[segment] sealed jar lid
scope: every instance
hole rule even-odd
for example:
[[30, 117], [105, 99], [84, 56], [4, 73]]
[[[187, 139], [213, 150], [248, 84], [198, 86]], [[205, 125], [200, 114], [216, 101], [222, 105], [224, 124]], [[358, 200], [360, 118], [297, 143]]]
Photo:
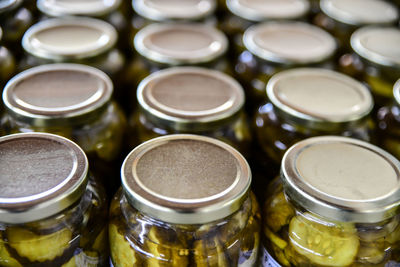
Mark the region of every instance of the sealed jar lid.
[[300, 18], [304, 16], [308, 13], [310, 9], [310, 5], [309, 1], [305, 0], [238, 0], [226, 0], [226, 4], [229, 10], [234, 14], [247, 20], [254, 21], [261, 21], [279, 19], [295, 19]]
[[395, 84], [393, 88], [393, 92], [394, 98], [398, 105], [400, 105], [400, 78]]
[[150, 60], [159, 63], [172, 65], [193, 64], [198, 64], [212, 61], [223, 55], [227, 51], [228, 45], [228, 41], [225, 35], [220, 31], [211, 26], [200, 24], [151, 24], [138, 32], [134, 39], [134, 46], [138, 53]]
[[7, 12], [16, 8], [20, 6], [23, 2], [23, 0], [1, 0], [0, 3], [0, 14]]
[[354, 51], [359, 55], [365, 59], [376, 64], [391, 67], [400, 68], [400, 51], [399, 47], [400, 39], [400, 30], [395, 27], [382, 27], [370, 26], [361, 28], [353, 33], [351, 37], [351, 45]]
[[397, 7], [387, 1], [379, 0], [320, 0], [320, 9], [328, 16], [342, 23], [357, 26], [372, 24], [394, 24], [399, 18]]
[[275, 63], [286, 64], [306, 64], [317, 63], [326, 60], [332, 56], [336, 49], [336, 43], [334, 39], [330, 34], [315, 26], [306, 23], [298, 22], [269, 22], [252, 26], [245, 31], [243, 38], [244, 45], [251, 53], [264, 60]]
[[25, 51], [37, 57], [58, 61], [82, 59], [99, 55], [113, 48], [117, 40], [117, 32], [113, 26], [101, 20], [85, 17], [69, 17], [67, 18], [61, 18], [49, 19], [39, 22], [28, 29], [24, 35], [22, 41], [22, 45]]
[[37, 7], [41, 12], [50, 16], [63, 16], [74, 15], [97, 16], [102, 16], [110, 13], [119, 7], [122, 1], [123, 0], [60, 0], [37, 0]]
[[150, 216], [169, 223], [186, 224], [201, 224], [224, 218], [238, 210], [247, 196], [251, 180], [251, 174], [249, 166], [243, 156], [229, 145], [215, 139], [202, 136], [190, 135], [171, 135], [153, 139], [135, 148], [124, 161], [122, 168], [122, 186], [129, 203], [140, 211]]
[[374, 223], [379, 222], [399, 214], [400, 202], [400, 164], [398, 160], [383, 150], [368, 143], [349, 138], [328, 136], [307, 139], [296, 144], [289, 149], [284, 156], [282, 163], [281, 177], [283, 181], [285, 191], [289, 198], [307, 210], [330, 219], [340, 221], [347, 221], [363, 223]]
[[179, 20], [198, 20], [206, 17], [214, 13], [217, 4], [215, 0], [134, 0], [132, 2], [133, 8], [137, 14], [141, 16], [150, 20], [156, 21]]
[[267, 85], [267, 95], [272, 103], [287, 119], [308, 127], [329, 131], [334, 130], [358, 123], [370, 113], [373, 107], [373, 99], [367, 87], [358, 81], [346, 75], [329, 70], [316, 68], [299, 68], [290, 70], [283, 71], [273, 76], [269, 81]]
[[43, 133], [26, 133], [5, 136], [0, 138], [0, 222], [13, 224], [26, 223], [42, 219], [56, 214], [67, 208], [78, 201], [86, 189], [88, 168], [88, 160], [80, 147], [68, 139], [55, 135]]
[[20, 73], [14, 77], [7, 83], [3, 92], [3, 100], [9, 114], [17, 119], [36, 126], [48, 126], [63, 125], [83, 121], [104, 109], [111, 97], [113, 89], [112, 83], [110, 79], [106, 74], [99, 70], [85, 65], [73, 64], [49, 64], [35, 67]]
[[189, 67], [175, 67], [153, 73], [142, 81], [139, 86], [137, 92], [137, 98], [140, 106], [146, 117], [156, 125], [160, 125], [172, 128], [179, 131], [198, 131], [209, 130], [214, 127], [219, 126], [225, 122], [230, 121], [238, 115], [244, 104], [245, 99], [244, 92], [240, 84], [226, 74], [216, 71], [203, 68]]

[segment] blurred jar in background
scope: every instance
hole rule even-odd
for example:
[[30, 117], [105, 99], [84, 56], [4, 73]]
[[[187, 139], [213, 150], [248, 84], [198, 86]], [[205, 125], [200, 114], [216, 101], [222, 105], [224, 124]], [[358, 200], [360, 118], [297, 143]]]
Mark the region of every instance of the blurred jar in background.
[[8, 81], [15, 73], [16, 68], [17, 68], [14, 56], [13, 55], [9, 50], [9, 49], [4, 46], [2, 41], [3, 33], [2, 29], [0, 27], [0, 92], [2, 92], [4, 86]]

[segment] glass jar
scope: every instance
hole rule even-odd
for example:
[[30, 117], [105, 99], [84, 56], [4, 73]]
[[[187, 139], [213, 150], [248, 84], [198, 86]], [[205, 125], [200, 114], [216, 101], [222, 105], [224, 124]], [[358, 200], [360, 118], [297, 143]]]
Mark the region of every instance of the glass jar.
[[345, 75], [329, 70], [313, 68], [300, 68], [286, 71], [274, 75], [267, 85], [268, 102], [260, 107], [255, 115], [254, 125], [259, 146], [269, 157], [279, 164], [286, 150], [298, 141], [314, 136], [325, 135], [339, 135], [357, 138], [367, 141], [373, 141], [373, 122], [369, 115], [373, 107], [373, 99], [368, 89], [361, 83]]
[[355, 53], [353, 56], [359, 60], [362, 64], [358, 67], [361, 79], [368, 84], [374, 97], [377, 108], [393, 103], [393, 87], [395, 83], [400, 76], [400, 56], [398, 52], [398, 45], [400, 41], [400, 30], [396, 27], [388, 27], [368, 26], [355, 31], [351, 38], [351, 45]]
[[349, 266], [354, 267], [387, 266], [400, 266], [400, 162], [388, 153], [368, 143], [349, 138], [329, 136], [306, 139], [296, 144], [286, 153], [282, 163], [280, 179], [274, 180], [269, 188], [268, 197], [264, 207], [264, 222], [265, 249], [262, 258], [263, 266]]
[[75, 64], [50, 64], [29, 69], [17, 75], [8, 82], [3, 93], [3, 100], [6, 107], [6, 114], [3, 120], [5, 129], [8, 133], [27, 132], [48, 132], [64, 136], [76, 142], [86, 152], [95, 175], [103, 180], [109, 193], [114, 194], [119, 185], [119, 180], [112, 180], [119, 172], [123, 157], [124, 140], [126, 125], [126, 119], [119, 107], [111, 98], [113, 87], [112, 83], [108, 76], [99, 70], [88, 66]]
[[[7, 82], [15, 73], [16, 68], [16, 64], [15, 59], [12, 53], [2, 44], [3, 42], [2, 38], [3, 36], [3, 32], [1, 28], [0, 29], [0, 91], [1, 93], [4, 87], [4, 86]], [[0, 107], [0, 114], [2, 109]]]
[[32, 266], [105, 266], [108, 260], [107, 227], [107, 203], [103, 187], [88, 173], [88, 161], [83, 151], [74, 143], [59, 136], [42, 133], [28, 133], [11, 135], [0, 138], [0, 188], [0, 215], [0, 265], [13, 267]]
[[247, 108], [250, 113], [254, 113], [254, 108], [260, 105], [265, 99], [265, 90], [266, 84], [272, 75], [280, 71], [296, 67], [307, 66], [334, 68], [333, 63], [330, 59], [335, 54], [336, 44], [334, 38], [326, 32], [315, 26], [301, 22], [269, 22], [252, 26], [244, 32], [243, 40], [246, 50], [239, 55], [235, 68], [238, 80], [244, 87], [246, 93], [247, 103]]
[[180, 133], [192, 133], [210, 136], [226, 142], [238, 149], [245, 155], [249, 154], [249, 146], [251, 142], [250, 130], [243, 109], [245, 99], [243, 90], [239, 83], [229, 76], [220, 72], [202, 68], [188, 67], [176, 67], [157, 72], [149, 76], [140, 83], [137, 93], [139, 107], [130, 119], [132, 134], [130, 134], [134, 139], [132, 143], [136, 145], [159, 136]]
[[122, 188], [113, 199], [110, 210], [109, 236], [112, 262], [114, 267], [127, 266], [208, 266], [256, 266], [259, 244], [260, 216], [257, 201], [249, 190], [251, 179], [250, 169], [245, 159], [235, 150], [227, 144], [211, 138], [193, 135], [172, 135], [154, 139], [135, 148], [127, 157], [122, 167]]

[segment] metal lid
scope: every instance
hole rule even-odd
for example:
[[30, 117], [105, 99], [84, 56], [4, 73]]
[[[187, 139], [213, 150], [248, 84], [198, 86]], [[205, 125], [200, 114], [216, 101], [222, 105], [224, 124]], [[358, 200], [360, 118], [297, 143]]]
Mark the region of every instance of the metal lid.
[[269, 22], [252, 26], [245, 31], [243, 38], [244, 45], [251, 53], [264, 60], [276, 63], [287, 64], [304, 64], [317, 63], [326, 60], [332, 56], [336, 49], [336, 43], [334, 39], [330, 34], [315, 26], [306, 23], [298, 22]]
[[307, 210], [317, 214], [334, 220], [364, 223], [374, 223], [382, 221], [398, 214], [400, 206], [400, 162], [388, 153], [381, 149], [368, 143], [349, 138], [329, 136], [306, 139], [296, 144], [289, 149], [284, 156], [282, 163], [281, 175], [286, 195]]
[[171, 135], [153, 139], [135, 148], [124, 161], [122, 168], [122, 186], [129, 203], [143, 213], [166, 222], [181, 224], [201, 224], [224, 218], [238, 210], [247, 196], [251, 181], [251, 172], [248, 164], [242, 155], [230, 146], [218, 140], [202, 136], [190, 135]]
[[46, 14], [50, 16], [59, 16], [74, 15], [97, 16], [102, 16], [108, 14], [112, 12], [120, 6], [122, 0], [60, 0], [37, 0], [37, 7], [41, 12]]
[[18, 7], [19, 6], [23, 3], [23, 0], [0, 0], [0, 14], [4, 13]]
[[154, 21], [179, 20], [198, 20], [206, 17], [214, 13], [217, 5], [216, 0], [133, 0], [132, 5], [135, 12], [141, 16]]
[[352, 123], [356, 123], [367, 116], [371, 111], [373, 107], [373, 99], [367, 87], [358, 81], [346, 75], [326, 69], [310, 68], [299, 68], [280, 72], [273, 76], [269, 81], [267, 85], [267, 95], [272, 103], [287, 119], [310, 127], [329, 131], [348, 126]]
[[393, 90], [394, 98], [398, 105], [400, 105], [400, 78], [394, 85]]
[[320, 9], [328, 16], [342, 23], [357, 26], [372, 24], [393, 24], [399, 19], [399, 15], [396, 6], [386, 1], [378, 0], [320, 0]]
[[238, 115], [244, 104], [245, 98], [243, 89], [239, 83], [229, 76], [220, 72], [203, 68], [187, 67], [175, 67], [153, 73], [142, 81], [139, 86], [137, 92], [137, 98], [140, 106], [147, 117], [157, 125], [161, 125], [173, 128], [178, 131], [197, 131], [208, 130], [213, 127], [218, 126], [227, 121], [230, 121]]
[[380, 27], [370, 26], [368, 27], [364, 27], [354, 32], [351, 38], [351, 45], [354, 51], [359, 55], [365, 59], [376, 64], [386, 66], [400, 68], [400, 51], [399, 47], [400, 41], [400, 30], [395, 27]]
[[202, 24], [151, 24], [138, 32], [134, 39], [134, 45], [137, 52], [146, 58], [155, 62], [160, 63], [173, 65], [194, 64], [198, 64], [212, 61], [223, 55], [228, 50], [228, 41], [225, 35], [214, 27]]
[[28, 29], [24, 35], [22, 41], [23, 48], [29, 53], [37, 57], [59, 61], [81, 59], [96, 56], [109, 50], [115, 45], [117, 38], [117, 32], [113, 26], [101, 20], [85, 17], [69, 17], [61, 18], [49, 19], [39, 22]]
[[254, 21], [261, 21], [277, 19], [295, 19], [300, 18], [307, 14], [310, 9], [310, 5], [309, 1], [305, 0], [238, 0], [226, 0], [226, 4], [229, 10], [234, 14], [247, 20]]
[[88, 181], [87, 175], [88, 171], [88, 160], [80, 147], [68, 139], [55, 135], [43, 133], [24, 133], [5, 136], [0, 138], [0, 222], [14, 224], [36, 221], [56, 214], [67, 208], [78, 201], [84, 192]]
[[85, 65], [73, 64], [50, 64], [32, 68], [21, 73], [12, 78], [6, 85], [3, 94], [3, 100], [9, 114], [20, 120], [26, 121], [31, 124], [39, 126], [53, 125], [61, 125], [86, 118], [94, 113], [98, 113], [107, 104], [111, 97], [113, 89], [112, 83], [110, 79], [106, 74], [99, 70]]

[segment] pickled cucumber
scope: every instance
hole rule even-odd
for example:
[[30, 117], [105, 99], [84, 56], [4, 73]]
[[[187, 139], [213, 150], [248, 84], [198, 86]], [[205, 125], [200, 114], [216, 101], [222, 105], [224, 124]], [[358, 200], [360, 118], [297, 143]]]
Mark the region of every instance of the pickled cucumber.
[[111, 252], [112, 262], [115, 267], [121, 267], [136, 266], [138, 262], [135, 251], [134, 250], [129, 243], [125, 238], [125, 237], [118, 232], [118, 228], [115, 224], [111, 223], [109, 226], [109, 236]]
[[[0, 266], [9, 267], [22, 267], [22, 266], [16, 259], [12, 258], [4, 244], [4, 243], [0, 241]], [[1, 234], [0, 237], [1, 239]]]
[[99, 258], [97, 253], [95, 252], [82, 252], [73, 257], [66, 263], [61, 266], [62, 267], [83, 267], [81, 266], [90, 267], [95, 267], [99, 266]]
[[194, 248], [194, 258], [196, 267], [225, 267], [229, 266], [228, 261], [224, 252], [224, 248], [223, 248], [221, 243], [217, 237], [213, 238], [195, 241]]
[[287, 201], [283, 192], [281, 192], [275, 196], [271, 202], [266, 205], [265, 211], [266, 217], [265, 215], [267, 225], [275, 232], [278, 232], [283, 226], [288, 225], [291, 219], [295, 214], [295, 212], [291, 205]]
[[292, 245], [298, 253], [308, 258], [312, 263], [324, 266], [348, 266], [354, 261], [358, 252], [359, 242], [355, 227], [351, 223], [343, 224], [335, 224], [329, 225], [320, 223], [315, 220], [309, 214], [305, 214], [302, 216], [297, 216], [292, 219], [289, 226], [289, 238]]
[[22, 228], [14, 227], [9, 227], [6, 231], [9, 244], [12, 248], [16, 250], [19, 255], [28, 259], [33, 262], [36, 261], [42, 262], [46, 261], [50, 261], [62, 255], [65, 250], [69, 247], [72, 237], [72, 233], [69, 229], [65, 228], [57, 232], [47, 235], [38, 235], [28, 230]]
[[386, 254], [385, 252], [384, 243], [382, 242], [377, 244], [371, 243], [362, 244], [357, 255], [357, 262], [371, 264], [377, 264], [382, 263], [385, 258]]

